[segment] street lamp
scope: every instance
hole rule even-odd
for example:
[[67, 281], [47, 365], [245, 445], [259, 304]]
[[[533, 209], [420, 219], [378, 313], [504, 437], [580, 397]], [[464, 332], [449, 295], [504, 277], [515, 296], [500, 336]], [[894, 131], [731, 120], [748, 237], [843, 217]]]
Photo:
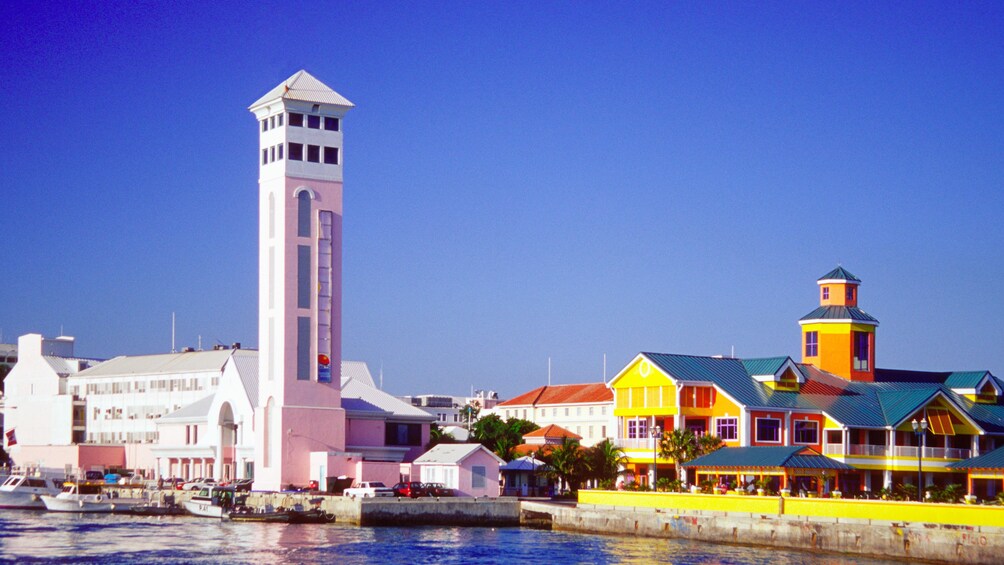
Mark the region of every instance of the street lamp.
[[924, 446], [925, 435], [928, 425], [926, 418], [922, 418], [918, 425], [918, 420], [913, 419], [911, 424], [915, 434], [918, 438], [918, 481], [917, 485], [918, 491], [918, 502], [923, 502], [922, 471], [922, 453]]
[[661, 427], [655, 424], [651, 430], [651, 435], [653, 439], [653, 455], [652, 478], [652, 484], [653, 492], [657, 492], [657, 454], [659, 439], [662, 433]]

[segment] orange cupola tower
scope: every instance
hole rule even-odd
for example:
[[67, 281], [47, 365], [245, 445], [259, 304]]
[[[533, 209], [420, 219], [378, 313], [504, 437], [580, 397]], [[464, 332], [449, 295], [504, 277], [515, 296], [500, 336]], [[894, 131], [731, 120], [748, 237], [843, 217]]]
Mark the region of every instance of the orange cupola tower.
[[802, 318], [799, 323], [802, 329], [802, 363], [811, 364], [823, 370], [853, 381], [874, 381], [875, 355], [875, 333], [879, 321], [858, 307], [858, 292], [861, 280], [842, 267], [838, 267], [819, 278], [820, 306]]

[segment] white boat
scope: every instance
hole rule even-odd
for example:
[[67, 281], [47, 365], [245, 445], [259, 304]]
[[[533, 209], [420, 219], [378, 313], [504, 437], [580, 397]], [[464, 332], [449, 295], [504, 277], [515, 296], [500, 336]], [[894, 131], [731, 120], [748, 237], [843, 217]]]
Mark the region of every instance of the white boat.
[[129, 511], [133, 506], [145, 502], [141, 499], [119, 497], [118, 492], [113, 490], [106, 492], [104, 484], [90, 483], [66, 482], [59, 495], [42, 495], [41, 498], [47, 510], [61, 512], [122, 512]]
[[8, 477], [0, 486], [0, 508], [25, 509], [45, 509], [45, 505], [41, 499], [41, 495], [50, 495], [54, 496], [60, 493], [63, 479], [34, 477], [19, 474], [15, 474]]
[[183, 504], [186, 510], [190, 513], [196, 516], [216, 518], [222, 519], [234, 507], [235, 491], [232, 487], [227, 487], [209, 486], [201, 489], [198, 494], [187, 500]]

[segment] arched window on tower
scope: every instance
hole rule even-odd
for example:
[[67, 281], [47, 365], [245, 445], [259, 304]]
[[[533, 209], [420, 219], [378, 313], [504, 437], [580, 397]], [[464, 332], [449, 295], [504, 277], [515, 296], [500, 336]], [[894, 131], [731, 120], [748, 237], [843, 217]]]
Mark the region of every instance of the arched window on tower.
[[298, 204], [298, 226], [297, 235], [301, 237], [309, 237], [311, 225], [311, 196], [309, 190], [301, 190], [297, 196]]

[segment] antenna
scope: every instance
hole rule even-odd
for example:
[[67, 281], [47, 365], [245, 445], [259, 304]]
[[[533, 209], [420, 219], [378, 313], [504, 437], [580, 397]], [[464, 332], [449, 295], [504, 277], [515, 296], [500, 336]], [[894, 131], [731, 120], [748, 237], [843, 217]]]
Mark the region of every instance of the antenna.
[[202, 338], [201, 333], [198, 337], [198, 350], [201, 351], [203, 350], [202, 343]]
[[731, 347], [731, 358], [735, 359], [735, 347], [733, 344]]
[[380, 390], [383, 390], [383, 363], [381, 358], [380, 365], [379, 378], [380, 386]]
[[171, 352], [176, 354], [175, 339], [175, 312], [172, 312], [172, 317], [171, 340]]
[[63, 336], [64, 334], [64, 329], [62, 323], [60, 326], [60, 331], [59, 336]]

